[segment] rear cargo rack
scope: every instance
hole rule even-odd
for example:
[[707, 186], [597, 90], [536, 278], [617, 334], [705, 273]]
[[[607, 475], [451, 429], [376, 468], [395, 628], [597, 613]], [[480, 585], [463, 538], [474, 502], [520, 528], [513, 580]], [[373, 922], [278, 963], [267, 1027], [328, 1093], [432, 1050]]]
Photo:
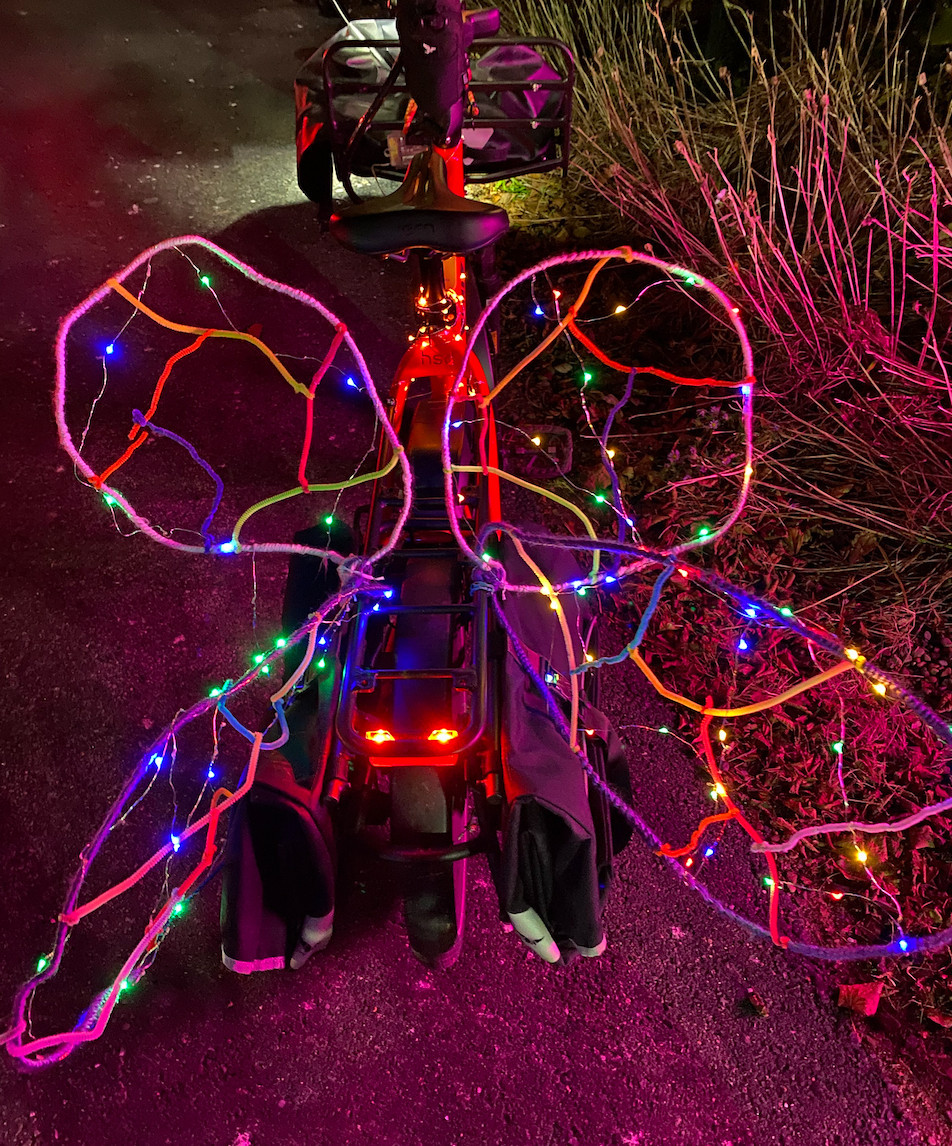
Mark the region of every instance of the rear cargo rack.
[[[471, 56], [498, 47], [529, 47], [548, 50], [547, 62], [557, 57], [563, 74], [558, 80], [518, 81], [473, 80], [467, 85], [478, 106], [480, 94], [508, 92], [555, 92], [564, 94], [562, 111], [556, 116], [506, 116], [504, 120], [477, 118], [466, 122], [469, 127], [513, 125], [535, 129], [549, 127], [555, 130], [556, 155], [534, 161], [493, 164], [493, 170], [480, 170], [477, 162], [466, 169], [467, 183], [485, 183], [560, 168], [564, 176], [568, 172], [575, 66], [571, 52], [565, 44], [553, 38], [475, 39], [470, 48]], [[407, 84], [402, 77], [391, 83], [387, 80], [376, 82], [332, 76], [330, 65], [341, 51], [353, 51], [354, 40], [340, 40], [323, 53], [322, 72], [335, 168], [350, 200], [358, 203], [363, 201], [353, 188], [345, 159], [353, 127], [343, 124], [335, 109], [335, 100], [344, 95], [363, 94], [379, 95], [386, 88], [386, 95], [408, 95]], [[376, 49], [396, 60], [399, 56], [398, 40], [369, 39], [358, 42], [361, 48]], [[404, 129], [403, 119], [381, 119], [373, 117], [367, 134], [383, 134]], [[384, 164], [373, 168], [373, 175], [402, 183], [406, 168]]]

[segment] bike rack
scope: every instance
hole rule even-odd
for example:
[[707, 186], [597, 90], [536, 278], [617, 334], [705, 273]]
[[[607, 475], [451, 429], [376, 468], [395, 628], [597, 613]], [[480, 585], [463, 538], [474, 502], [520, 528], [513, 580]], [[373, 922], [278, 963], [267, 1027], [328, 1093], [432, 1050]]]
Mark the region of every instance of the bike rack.
[[[488, 702], [487, 639], [488, 607], [487, 594], [479, 593], [474, 601], [435, 606], [389, 605], [375, 612], [371, 603], [380, 605], [379, 598], [364, 597], [360, 599], [343, 669], [335, 731], [343, 747], [352, 754], [384, 761], [397, 758], [418, 760], [420, 764], [448, 755], [448, 749], [455, 757], [478, 744], [486, 730]], [[424, 742], [418, 738], [404, 737], [378, 744], [369, 741], [354, 728], [358, 694], [375, 691], [379, 681], [451, 680], [455, 688], [472, 692], [473, 699], [466, 725], [450, 744]], [[383, 617], [414, 615], [448, 614], [469, 616], [474, 624], [470, 664], [464, 668], [404, 669], [376, 669], [362, 664], [366, 650], [368, 624]], [[428, 550], [409, 550], [403, 552], [424, 555]]]
[[[467, 85], [478, 103], [480, 93], [525, 92], [527, 88], [535, 92], [561, 92], [564, 97], [564, 106], [560, 115], [547, 117], [519, 116], [507, 117], [503, 120], [486, 120], [487, 125], [513, 125], [533, 128], [555, 127], [558, 154], [549, 159], [504, 165], [490, 172], [466, 169], [466, 183], [487, 183], [522, 175], [560, 168], [564, 177], [568, 172], [575, 70], [574, 58], [566, 45], [553, 38], [489, 38], [473, 40], [470, 52], [502, 47], [526, 46], [547, 49], [561, 57], [565, 76], [558, 80], [520, 81], [472, 81]], [[325, 51], [322, 61], [322, 74], [335, 168], [349, 198], [358, 203], [363, 201], [351, 186], [351, 172], [343, 162], [356, 128], [344, 128], [335, 113], [334, 100], [342, 94], [363, 94], [410, 95], [405, 80], [376, 82], [331, 76], [329, 65], [341, 51], [353, 51], [354, 45], [387, 53], [396, 61], [399, 56], [399, 42], [394, 39], [369, 39], [360, 41], [340, 40]], [[401, 183], [406, 173], [405, 168], [385, 164], [374, 168], [374, 175]], [[403, 131], [405, 120], [401, 119], [371, 120], [375, 132]], [[477, 118], [466, 122], [469, 127], [482, 126]]]

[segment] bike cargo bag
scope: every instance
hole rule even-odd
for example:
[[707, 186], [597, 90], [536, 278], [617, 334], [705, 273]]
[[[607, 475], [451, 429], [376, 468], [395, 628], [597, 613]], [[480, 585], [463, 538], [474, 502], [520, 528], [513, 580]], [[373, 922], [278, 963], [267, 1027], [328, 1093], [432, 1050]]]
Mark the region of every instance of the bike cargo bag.
[[226, 845], [220, 919], [223, 963], [231, 970], [245, 974], [255, 971], [284, 969], [329, 943], [333, 923], [336, 856], [333, 828], [328, 813], [305, 788], [295, 782], [290, 766], [278, 756], [263, 763], [248, 795], [232, 810]]
[[[297, 692], [286, 712], [289, 737], [280, 750], [263, 754], [251, 791], [231, 812], [226, 848], [221, 909], [222, 957], [226, 966], [239, 973], [299, 966], [310, 953], [329, 943], [333, 919], [336, 857], [334, 828], [329, 813], [319, 801], [326, 743], [333, 722], [334, 684], [339, 670], [332, 642], [325, 655], [333, 658], [334, 672], [323, 673]], [[341, 587], [336, 564], [312, 555], [295, 553], [290, 558], [281, 629], [289, 634], [298, 630], [309, 616]], [[347, 524], [336, 522], [330, 527], [324, 524], [295, 532], [294, 544], [316, 548], [330, 545], [343, 555], [353, 552], [354, 538]], [[285, 680], [297, 669], [304, 655], [306, 638], [285, 647], [284, 668]]]
[[[613, 858], [630, 839], [631, 829], [588, 778], [522, 661], [547, 681], [568, 724], [569, 666], [561, 627], [546, 598], [539, 594], [508, 594], [502, 608], [513, 634], [507, 656], [502, 724], [507, 733], [503, 772], [506, 799], [501, 880], [501, 904], [523, 940], [547, 962], [568, 962], [578, 955], [597, 956], [606, 948], [601, 916], [612, 878]], [[621, 742], [604, 714], [581, 698], [578, 727], [594, 770], [623, 798], [632, 798], [628, 766]], [[566, 583], [583, 576], [572, 556], [565, 551], [526, 545], [527, 552], [553, 583]], [[502, 556], [508, 581], [533, 584], [535, 575], [507, 541]], [[577, 663], [585, 663], [580, 640], [580, 603], [573, 597], [561, 597]]]
[[[376, 112], [372, 126], [357, 143], [347, 162], [347, 171], [341, 171], [342, 160], [356, 126], [386, 80], [399, 53], [395, 20], [354, 20], [312, 54], [295, 80], [297, 171], [300, 189], [329, 215], [332, 198], [332, 175], [335, 163], [341, 179], [354, 175], [401, 180], [412, 152], [404, 149], [401, 139], [409, 98], [402, 75]], [[471, 50], [471, 91], [479, 114], [462, 131], [467, 180], [488, 181], [555, 167], [567, 168], [573, 68], [569, 50], [553, 41], [511, 42], [476, 41]], [[541, 48], [564, 60], [564, 76], [547, 62]]]

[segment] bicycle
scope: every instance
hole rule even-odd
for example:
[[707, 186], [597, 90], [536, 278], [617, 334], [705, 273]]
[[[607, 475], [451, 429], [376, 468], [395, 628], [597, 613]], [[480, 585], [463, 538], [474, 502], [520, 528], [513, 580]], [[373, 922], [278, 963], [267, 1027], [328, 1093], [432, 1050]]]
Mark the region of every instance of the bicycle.
[[[331, 677], [310, 671], [297, 704], [296, 781], [261, 772], [248, 802], [248, 819], [284, 858], [269, 879], [275, 887], [308, 887], [300, 873], [311, 871], [315, 893], [295, 896], [284, 912], [304, 920], [289, 964], [295, 969], [330, 940], [334, 910], [326, 891], [328, 861], [340, 837], [356, 837], [402, 871], [403, 911], [411, 952], [426, 965], [445, 968], [457, 959], [464, 930], [466, 860], [485, 852], [500, 894], [500, 913], [548, 963], [564, 956], [536, 907], [506, 912], [499, 833], [504, 826], [507, 755], [512, 748], [503, 721], [506, 639], [490, 610], [484, 572], [462, 558], [449, 514], [472, 537], [502, 518], [496, 433], [491, 405], [495, 332], [482, 332], [464, 360], [469, 327], [481, 310], [483, 292], [494, 287], [493, 248], [509, 226], [504, 209], [465, 197], [463, 130], [481, 89], [465, 82], [466, 49], [499, 31], [498, 10], [463, 15], [459, 0], [399, 0], [396, 21], [400, 51], [383, 81], [356, 85], [373, 100], [350, 132], [334, 115], [335, 98], [349, 85], [333, 78], [332, 63], [343, 41], [322, 53], [329, 129], [322, 176], [314, 176], [313, 132], [298, 150], [301, 186], [318, 201], [333, 237], [352, 251], [411, 262], [416, 328], [394, 376], [387, 409], [413, 473], [409, 491], [379, 479], [362, 514], [361, 539], [342, 538], [359, 555], [378, 551], [391, 534], [401, 535], [380, 574], [387, 588], [357, 595], [356, 612], [331, 654]], [[389, 196], [362, 201], [353, 189], [351, 163], [371, 129], [402, 132], [400, 149], [409, 160], [399, 188]], [[307, 558], [291, 564], [284, 619], [286, 632], [300, 624], [336, 587], [319, 572], [308, 587]], [[567, 47], [538, 40], [568, 61], [565, 75], [548, 79], [548, 89], [562, 94], [557, 146], [517, 172], [566, 166], [573, 72]], [[601, 888], [604, 892], [613, 853], [605, 799], [592, 795]], [[386, 99], [406, 89], [413, 102], [404, 120], [374, 121]], [[353, 203], [330, 212], [326, 163], [331, 159]], [[446, 462], [477, 470], [450, 505]], [[237, 971], [280, 965], [280, 955], [246, 960], [223, 949], [226, 963]], [[240, 885], [226, 876], [223, 917], [242, 894]], [[390, 53], [393, 41], [365, 39], [361, 51]], [[457, 407], [444, 447], [444, 417], [451, 396]], [[393, 451], [382, 440], [376, 469], [383, 470]], [[311, 819], [324, 824], [316, 860]], [[593, 955], [604, 949], [604, 940], [579, 949]], [[372, 829], [389, 822], [386, 840]], [[301, 782], [309, 783], [309, 800], [301, 799]]]
[[[773, 853], [790, 851], [803, 837], [843, 830], [899, 830], [946, 809], [943, 801], [899, 823], [813, 825], [780, 842], [767, 842], [736, 802], [714, 756], [710, 721], [760, 712], [844, 673], [860, 673], [878, 696], [902, 699], [945, 746], [950, 743], [948, 723], [855, 648], [685, 557], [728, 531], [743, 512], [753, 474], [753, 352], [737, 303], [697, 272], [624, 247], [555, 256], [526, 269], [480, 307], [493, 278], [491, 251], [505, 224], [497, 211], [465, 204], [459, 146], [445, 147], [465, 84], [444, 123], [431, 114], [441, 139], [412, 154], [400, 193], [328, 221], [346, 242], [395, 257], [427, 240], [413, 257], [418, 325], [396, 377], [388, 414], [356, 342], [340, 319], [305, 291], [270, 279], [202, 236], [180, 236], [148, 248], [66, 314], [57, 333], [54, 408], [60, 441], [80, 476], [110, 510], [156, 542], [188, 554], [292, 553], [281, 636], [245, 670], [175, 716], [149, 743], [81, 856], [51, 941], [15, 997], [12, 1022], [0, 1040], [23, 1067], [40, 1070], [101, 1035], [122, 993], [140, 981], [187, 902], [223, 867], [216, 835], [228, 811], [222, 956], [237, 971], [300, 966], [332, 937], [337, 843], [354, 834], [406, 872], [404, 912], [412, 951], [428, 966], [447, 967], [459, 953], [464, 921], [466, 859], [487, 853], [501, 912], [535, 954], [551, 964], [604, 951], [601, 911], [616, 855], [634, 825], [662, 859], [721, 912], [787, 951], [833, 960], [892, 956], [948, 945], [949, 931], [866, 947], [824, 948], [783, 935], [779, 904], [781, 882]], [[611, 481], [618, 540], [604, 538], [577, 504], [538, 484], [522, 483], [574, 515], [588, 535], [521, 528], [501, 520], [499, 477], [494, 430], [492, 400], [514, 376], [563, 333], [628, 382], [597, 429], [582, 396], [583, 414]], [[607, 448], [613, 419], [629, 399], [638, 373], [677, 384], [739, 391], [744, 465], [732, 508], [715, 528], [705, 525], [671, 548], [654, 551], [638, 540]], [[173, 365], [217, 337], [254, 345], [308, 405], [297, 487], [261, 499], [240, 513], [228, 535], [214, 525], [224, 482], [190, 440], [152, 420]], [[781, 695], [722, 709], [668, 689], [638, 650], [668, 582], [675, 576], [719, 596], [742, 622], [791, 632], [840, 660]], [[593, 670], [630, 659], [660, 695], [701, 715], [700, 741], [720, 810], [704, 817], [686, 844], [666, 844], [633, 807], [625, 757], [607, 721], [594, 707]], [[736, 334], [740, 377], [700, 377], [613, 359], [587, 332], [579, 313], [601, 268], [616, 258], [642, 264]], [[106, 390], [106, 364], [132, 317], [104, 344], [101, 327], [85, 332], [78, 355], [97, 382], [81, 435], [73, 437], [66, 397], [68, 344], [74, 327], [99, 303], [115, 295], [159, 326], [194, 339], [171, 354], [118, 456], [101, 447], [84, 457], [92, 417]], [[165, 877], [140, 939], [68, 1030], [35, 1038], [29, 1016], [36, 990], [58, 973], [72, 928], [164, 866]], [[310, 487], [306, 479], [316, 386], [345, 341], [383, 433], [377, 470]], [[188, 246], [220, 259], [245, 279], [302, 303], [337, 331], [310, 388], [255, 333], [234, 324]], [[149, 438], [168, 438], [216, 483], [210, 513], [187, 542], [140, 514], [111, 478]], [[494, 336], [488, 318], [508, 292], [563, 262], [597, 261], [570, 306], [559, 305], [554, 287], [545, 310], [529, 289], [548, 330], [534, 350], [493, 386]], [[701, 843], [709, 827], [733, 821], [767, 857], [768, 926], [740, 916], [696, 880], [696, 861], [713, 857], [717, 841]], [[303, 493], [340, 491], [374, 481], [357, 539], [331, 516], [287, 541], [241, 541], [241, 530], [253, 513]], [[164, 839], [145, 833], [151, 854], [126, 877], [83, 901], [88, 872], [111, 833], [147, 796], [161, 775], [174, 793]], [[580, 646], [581, 597], [654, 566], [660, 570], [632, 639], [613, 655], [593, 656], [590, 623]], [[154, 257], [171, 249], [183, 257], [226, 319], [196, 326], [176, 321], [143, 301]], [[198, 794], [183, 818], [173, 782], [179, 732], [210, 715], [212, 756], [188, 781]], [[254, 732], [235, 717], [233, 701], [268, 678], [284, 655], [285, 681], [268, 699], [274, 716], [267, 730]], [[387, 75], [352, 130], [331, 120], [330, 141], [353, 199], [347, 162], [356, 163], [382, 87], [398, 90]], [[251, 749], [239, 781], [219, 774], [219, 734], [228, 722]], [[550, 167], [566, 162], [556, 143], [542, 161]], [[572, 554], [591, 555], [590, 572], [580, 574]], [[406, 11], [424, 12], [424, 0], [400, 0]], [[138, 294], [123, 284], [144, 267]]]

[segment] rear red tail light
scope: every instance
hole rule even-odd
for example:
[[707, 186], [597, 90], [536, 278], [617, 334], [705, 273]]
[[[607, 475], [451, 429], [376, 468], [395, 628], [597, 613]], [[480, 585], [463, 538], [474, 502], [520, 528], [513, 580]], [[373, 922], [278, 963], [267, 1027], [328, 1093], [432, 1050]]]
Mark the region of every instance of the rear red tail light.
[[394, 736], [388, 731], [384, 729], [376, 729], [365, 734], [367, 740], [377, 744], [394, 741]]
[[434, 730], [428, 735], [428, 740], [433, 741], [437, 741], [444, 744], [455, 738], [459, 735], [458, 731], [454, 729], [443, 728], [439, 728]]

